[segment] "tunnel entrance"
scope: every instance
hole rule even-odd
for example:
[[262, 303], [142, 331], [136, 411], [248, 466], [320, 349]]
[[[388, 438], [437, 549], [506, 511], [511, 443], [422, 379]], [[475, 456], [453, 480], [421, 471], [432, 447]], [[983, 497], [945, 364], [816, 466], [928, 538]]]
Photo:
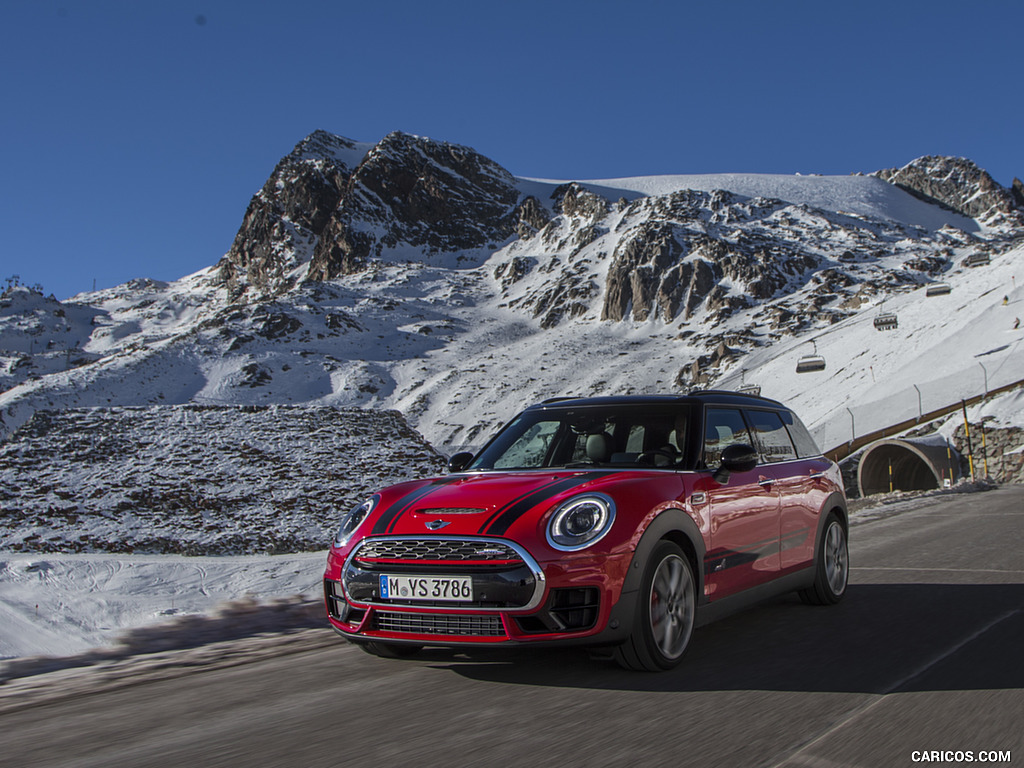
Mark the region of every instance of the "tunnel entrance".
[[959, 454], [947, 446], [945, 438], [936, 435], [923, 438], [901, 439], [884, 439], [873, 444], [866, 449], [860, 461], [857, 474], [859, 490], [862, 497], [873, 494], [890, 492], [890, 483], [893, 490], [910, 491], [936, 489], [942, 487], [947, 479], [951, 484], [959, 478]]

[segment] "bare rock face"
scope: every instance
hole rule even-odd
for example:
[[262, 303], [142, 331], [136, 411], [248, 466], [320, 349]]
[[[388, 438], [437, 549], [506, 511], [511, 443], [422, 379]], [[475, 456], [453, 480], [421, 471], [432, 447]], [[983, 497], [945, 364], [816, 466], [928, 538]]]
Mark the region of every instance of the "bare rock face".
[[587, 189], [574, 181], [557, 187], [552, 194], [555, 212], [569, 217], [586, 217], [596, 222], [605, 216], [608, 210], [608, 201], [601, 196]]
[[220, 262], [220, 275], [237, 297], [247, 292], [266, 297], [281, 294], [303, 280], [326, 280], [364, 270], [370, 259], [382, 257], [389, 249], [415, 248], [428, 255], [458, 254], [454, 261], [483, 261], [474, 251], [495, 249], [515, 233], [523, 236], [544, 226], [549, 216], [535, 199], [529, 197], [520, 204], [514, 178], [502, 167], [469, 148], [394, 131], [372, 148], [319, 130], [300, 142], [278, 165], [262, 189], [253, 197], [231, 249]]
[[531, 237], [546, 226], [551, 217], [535, 197], [527, 195], [514, 211], [514, 217], [516, 221], [515, 230], [516, 234], [522, 239]]
[[714, 274], [708, 274], [707, 266], [695, 270], [693, 263], [679, 263], [685, 254], [672, 225], [664, 222], [652, 222], [641, 226], [635, 234], [616, 249], [608, 274], [602, 320], [622, 320], [630, 316], [642, 321], [647, 319], [655, 303], [665, 308], [668, 316], [673, 318], [683, 293], [694, 283], [697, 270], [702, 273], [696, 279], [698, 290], [709, 289], [714, 280]]
[[362, 270], [371, 258], [380, 258], [386, 250], [407, 246], [435, 254], [456, 253], [496, 247], [515, 233], [522, 223], [536, 221], [536, 211], [515, 210], [519, 197], [514, 178], [502, 167], [469, 148], [394, 131], [370, 151], [351, 177], [347, 188], [317, 244], [307, 278], [320, 281]]
[[[989, 223], [1007, 222], [1019, 225], [1024, 224], [1024, 196], [1002, 187], [985, 171], [968, 159], [940, 156], [926, 156], [913, 161], [902, 168], [881, 170], [874, 175], [897, 186], [930, 203], [935, 203], [969, 217]], [[1017, 180], [1014, 190], [1020, 185]]]
[[[680, 317], [687, 321], [702, 307], [719, 320], [755, 302], [766, 301], [804, 282], [811, 272], [821, 266], [821, 258], [801, 250], [796, 242], [788, 242], [783, 230], [775, 240], [752, 235], [728, 240], [714, 218], [735, 221], [750, 215], [751, 208], [728, 199], [727, 193], [688, 193], [675, 194], [648, 204], [658, 208], [653, 216], [621, 240], [614, 253], [608, 275], [601, 318], [605, 320], [646, 320], [654, 314], [668, 322]], [[765, 205], [763, 210], [775, 212], [773, 207]], [[726, 289], [722, 283], [733, 286], [735, 290]], [[777, 201], [776, 209], [785, 205]]]
[[307, 261], [337, 206], [354, 168], [354, 164], [360, 153], [355, 142], [321, 131], [316, 131], [299, 143], [291, 153], [281, 160], [261, 190], [252, 198], [232, 246], [219, 265], [221, 277], [238, 296], [248, 288], [262, 294], [277, 294], [293, 286], [296, 279], [293, 272]]
[[1016, 205], [1020, 208], [1024, 208], [1024, 183], [1020, 179], [1015, 177], [1012, 183], [1011, 191]]

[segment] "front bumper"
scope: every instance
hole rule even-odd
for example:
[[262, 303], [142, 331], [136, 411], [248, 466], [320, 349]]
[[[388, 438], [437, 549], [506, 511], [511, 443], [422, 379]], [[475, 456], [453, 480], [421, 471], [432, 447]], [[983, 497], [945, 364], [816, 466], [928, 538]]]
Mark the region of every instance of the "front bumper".
[[[380, 549], [364, 549], [363, 544], [388, 540], [365, 539], [343, 559], [332, 550], [324, 580], [325, 602], [330, 623], [338, 633], [355, 642], [381, 641], [422, 645], [451, 646], [506, 645], [577, 642], [597, 644], [621, 641], [627, 628], [612, 616], [632, 555], [577, 555], [539, 564], [524, 549], [507, 540], [466, 537], [458, 540], [494, 553], [505, 547], [512, 550], [516, 557], [498, 557], [498, 563], [469, 558], [459, 561], [360, 556], [360, 551], [380, 555]], [[381, 573], [405, 573], [473, 576], [474, 600], [466, 603], [429, 604], [383, 599], [374, 587]], [[444, 537], [424, 537], [416, 541], [432, 544]], [[408, 541], [394, 536], [394, 543]]]

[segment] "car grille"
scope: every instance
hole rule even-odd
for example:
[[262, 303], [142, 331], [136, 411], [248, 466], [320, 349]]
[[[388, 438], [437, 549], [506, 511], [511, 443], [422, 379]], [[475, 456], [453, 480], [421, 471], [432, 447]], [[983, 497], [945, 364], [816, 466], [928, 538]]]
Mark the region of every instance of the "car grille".
[[374, 627], [379, 631], [428, 635], [491, 637], [506, 637], [503, 625], [499, 617], [494, 615], [423, 614], [383, 611], [378, 610], [374, 616]]
[[444, 576], [471, 576], [473, 585], [473, 599], [458, 603], [459, 607], [486, 610], [529, 610], [538, 606], [544, 594], [544, 576], [540, 567], [525, 550], [507, 540], [478, 537], [466, 537], [417, 535], [409, 537], [393, 536], [368, 538], [358, 544], [344, 567], [342, 579], [346, 596], [351, 603], [358, 606], [372, 604], [388, 607], [401, 605], [418, 608], [453, 608], [450, 601], [417, 600], [392, 595], [384, 599], [379, 592], [381, 575]]
[[492, 561], [521, 563], [522, 559], [511, 547], [500, 542], [477, 540], [455, 539], [409, 539], [369, 540], [363, 543], [356, 554], [356, 559], [364, 561], [385, 560], [442, 561]]

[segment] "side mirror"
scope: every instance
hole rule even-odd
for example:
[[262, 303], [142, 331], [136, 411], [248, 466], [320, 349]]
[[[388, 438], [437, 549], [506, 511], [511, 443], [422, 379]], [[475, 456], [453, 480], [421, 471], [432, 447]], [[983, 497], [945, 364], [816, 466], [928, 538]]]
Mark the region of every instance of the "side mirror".
[[456, 473], [462, 471], [471, 462], [474, 457], [474, 454], [469, 452], [460, 452], [449, 458], [447, 467], [449, 472]]
[[732, 472], [746, 472], [755, 468], [758, 460], [757, 451], [750, 445], [739, 443], [727, 446], [723, 451], [720, 465], [714, 474], [713, 479], [720, 484], [724, 485], [729, 479]]

